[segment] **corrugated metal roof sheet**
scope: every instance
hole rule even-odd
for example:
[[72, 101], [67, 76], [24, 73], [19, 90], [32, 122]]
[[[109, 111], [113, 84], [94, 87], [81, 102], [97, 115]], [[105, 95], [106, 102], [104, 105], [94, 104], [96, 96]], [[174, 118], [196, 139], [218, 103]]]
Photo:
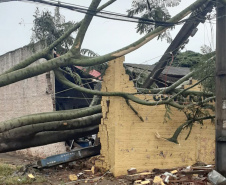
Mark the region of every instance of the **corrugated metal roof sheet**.
[[[177, 76], [184, 76], [190, 72], [190, 69], [185, 67], [178, 67], [168, 66], [163, 70], [162, 74], [172, 75]], [[124, 64], [126, 67], [130, 67], [137, 68], [150, 71], [150, 72], [154, 69], [155, 65], [151, 65], [139, 64], [128, 63], [124, 63]]]

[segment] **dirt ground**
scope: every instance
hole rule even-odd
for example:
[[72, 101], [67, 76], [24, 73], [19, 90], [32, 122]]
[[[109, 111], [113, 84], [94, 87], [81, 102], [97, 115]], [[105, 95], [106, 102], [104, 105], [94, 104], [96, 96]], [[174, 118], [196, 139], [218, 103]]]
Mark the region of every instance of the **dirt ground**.
[[[0, 185], [17, 184], [26, 184], [49, 185], [74, 185], [78, 184], [83, 185], [90, 185], [88, 184], [97, 185], [104, 185], [127, 184], [131, 184], [124, 179], [117, 179], [113, 177], [111, 173], [107, 172], [96, 172], [95, 175], [84, 175], [83, 179], [79, 179], [75, 181], [70, 180], [69, 176], [71, 175], [74, 176], [86, 170], [90, 170], [91, 165], [89, 159], [85, 159], [78, 161], [56, 166], [51, 168], [39, 169], [33, 168], [33, 165], [36, 164], [37, 159], [25, 157], [17, 154], [13, 152], [8, 153], [0, 154]], [[27, 177], [31, 173], [35, 177], [33, 178]], [[1, 168], [2, 167], [3, 174], [1, 177]], [[5, 173], [8, 169], [11, 173]], [[12, 168], [9, 170], [8, 167]]]
[[101, 171], [96, 168], [94, 168], [95, 173], [93, 174], [91, 170], [94, 166], [94, 162], [98, 156], [72, 162], [48, 168], [40, 169], [37, 168], [37, 159], [16, 154], [14, 151], [9, 153], [0, 154], [0, 185], [11, 185], [15, 184], [22, 185], [28, 184], [41, 185], [108, 185], [128, 185], [137, 180], [143, 183], [147, 183], [162, 184], [167, 180], [169, 184], [174, 185], [209, 185], [211, 184], [207, 177], [208, 173], [212, 172], [214, 165], [208, 165], [201, 162], [196, 163], [190, 166], [179, 167], [168, 169], [153, 169], [149, 171], [138, 173], [135, 170], [135, 174], [130, 176], [130, 175], [118, 178], [113, 177], [113, 175], [109, 172]]

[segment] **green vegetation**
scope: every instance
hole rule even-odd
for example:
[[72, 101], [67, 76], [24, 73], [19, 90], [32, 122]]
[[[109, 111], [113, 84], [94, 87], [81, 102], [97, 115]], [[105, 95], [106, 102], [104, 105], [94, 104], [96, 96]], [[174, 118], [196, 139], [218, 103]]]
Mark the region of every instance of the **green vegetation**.
[[[31, 39], [31, 43], [34, 43], [38, 41], [45, 41], [41, 43], [48, 45], [52, 44], [55, 41], [74, 25], [74, 23], [69, 21], [70, 22], [65, 22], [65, 18], [61, 15], [59, 11], [59, 7], [57, 7], [56, 6], [54, 15], [53, 16], [49, 10], [44, 11], [40, 12], [38, 8], [36, 10], [34, 15], [33, 15], [35, 19], [33, 20], [34, 25], [32, 29], [33, 33]], [[56, 47], [58, 54], [63, 54], [67, 52], [72, 45], [74, 40], [73, 36], [69, 36], [59, 44]]]
[[9, 185], [15, 185], [26, 184], [41, 183], [46, 181], [44, 177], [36, 175], [34, 179], [28, 177], [27, 174], [23, 175], [18, 175], [17, 173], [21, 167], [19, 166], [12, 165], [8, 164], [0, 163], [0, 184]]
[[200, 63], [203, 57], [203, 54], [192, 51], [185, 51], [187, 52], [182, 52], [178, 53], [178, 54], [174, 60], [172, 64], [172, 66], [177, 67], [186, 67], [191, 68], [198, 64], [199, 63]]
[[195, 79], [200, 80], [207, 76], [209, 76], [209, 78], [208, 78], [202, 82], [201, 83], [204, 88], [205, 93], [206, 92], [210, 92], [215, 93], [215, 80], [214, 76], [215, 70], [215, 52], [212, 51], [209, 47], [205, 45], [201, 49], [202, 53], [198, 53], [193, 51], [180, 52], [175, 58], [171, 66], [178, 67], [186, 67], [191, 68], [191, 70], [197, 71], [199, 72], [195, 72], [194, 77]]

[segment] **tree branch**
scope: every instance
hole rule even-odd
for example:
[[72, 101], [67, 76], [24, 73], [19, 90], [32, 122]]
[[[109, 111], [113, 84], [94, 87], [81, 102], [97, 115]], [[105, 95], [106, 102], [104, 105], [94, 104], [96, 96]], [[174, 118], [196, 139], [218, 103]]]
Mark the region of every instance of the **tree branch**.
[[54, 71], [56, 79], [61, 83], [67, 86], [68, 87], [73, 88], [78, 91], [90, 94], [104, 96], [117, 96], [122, 97], [127, 100], [127, 99], [139, 104], [150, 106], [152, 106], [164, 104], [168, 104], [179, 109], [183, 109], [185, 107], [183, 106], [171, 101], [172, 102], [167, 101], [151, 102], [144, 100], [142, 100], [136, 97], [132, 94], [131, 93], [117, 92], [104, 92], [93, 90], [87, 89], [79, 86], [71, 82], [67, 79], [65, 77], [62, 73], [61, 71], [57, 70]]
[[144, 120], [140, 115], [130, 103], [128, 99], [126, 101], [127, 104], [132, 110], [139, 118], [143, 123], [144, 121]]
[[205, 77], [196, 83], [185, 89], [172, 96], [168, 101], [171, 101], [172, 100], [179, 95], [188, 90], [194, 87], [203, 81], [210, 77], [211, 76], [207, 76]]
[[[114, 52], [101, 56], [93, 58], [80, 60], [82, 59], [74, 59], [74, 56], [69, 52], [66, 54], [48, 61], [48, 62], [43, 63], [36, 66], [23, 69], [0, 76], [0, 87], [19, 81], [24, 79], [38, 75], [60, 67], [64, 67], [70, 65], [87, 66], [91, 66], [103, 63], [107, 61], [112, 60], [119, 57], [129, 53], [139, 48], [154, 38], [158, 35], [166, 30], [168, 28], [160, 26], [137, 41], [128, 46]], [[205, 0], [197, 0], [197, 1], [169, 20], [168, 22], [176, 22], [183, 18], [187, 15], [205, 2], [207, 1]]]
[[[80, 27], [83, 20], [77, 23], [65, 32], [60, 38], [55, 41], [49, 46], [43, 50], [37, 53], [26, 59], [18, 64], [14, 66], [10, 69], [1, 74], [0, 75], [6, 74], [12, 72], [26, 67], [39, 59], [44, 58], [46, 58], [46, 54], [47, 56], [52, 50], [55, 47], [59, 44], [65, 39], [69, 36], [70, 36], [71, 33], [75, 31]], [[110, 0], [104, 4], [97, 9], [97, 13], [98, 12], [102, 10], [116, 1], [117, 0]]]
[[166, 94], [173, 90], [180, 85], [185, 81], [189, 79], [189, 78], [193, 76], [194, 72], [195, 71], [193, 71], [189, 73], [180, 79], [176, 82], [170, 86], [166, 88], [164, 88], [161, 92], [160, 90], [159, 94], [164, 94], [165, 93]]
[[[196, 91], [190, 91], [188, 90], [181, 93], [181, 94], [185, 96], [192, 95], [201, 96], [210, 97], [211, 95], [211, 98], [214, 94], [210, 92]], [[138, 93], [134, 93], [134, 95], [137, 94], [160, 94], [160, 91], [164, 90], [162, 89], [164, 88], [154, 89], [150, 89], [138, 88], [139, 93], [138, 91]], [[183, 89], [175, 89], [171, 91], [170, 90], [169, 94], [176, 93], [183, 91]]]
[[[176, 144], [179, 144], [178, 139], [179, 134], [183, 131], [182, 130], [191, 124], [192, 124], [197, 121], [210, 119], [214, 119], [216, 117], [214, 116], [206, 116], [208, 117], [203, 117], [197, 118], [190, 120], [187, 121], [177, 128], [177, 130], [176, 130], [171, 138], [163, 138], [165, 139]], [[187, 137], [186, 138], [187, 140]]]
[[[92, 14], [86, 13], [85, 18], [83, 20], [77, 35], [74, 43], [71, 49], [71, 51], [74, 55], [79, 54], [80, 54], [81, 45], [82, 45], [86, 32], [91, 22], [94, 15], [94, 14], [90, 13]], [[98, 6], [101, 1], [102, 0], [92, 0], [92, 1], [89, 7], [88, 12], [95, 12]]]

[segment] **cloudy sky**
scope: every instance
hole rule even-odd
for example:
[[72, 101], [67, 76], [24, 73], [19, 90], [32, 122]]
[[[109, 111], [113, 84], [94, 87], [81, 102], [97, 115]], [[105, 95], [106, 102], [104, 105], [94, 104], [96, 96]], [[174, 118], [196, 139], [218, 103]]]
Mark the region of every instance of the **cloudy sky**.
[[[30, 41], [32, 24], [33, 22], [33, 15], [37, 7], [41, 10], [47, 10], [53, 11], [54, 8], [43, 4], [22, 2], [9, 2], [7, 3], [0, 3], [0, 21], [1, 25], [0, 30], [0, 39], [1, 43], [0, 48], [0, 55], [28, 44]], [[95, 17], [90, 26], [85, 38], [82, 48], [88, 48], [101, 55], [116, 50], [129, 44], [139, 39], [142, 35], [138, 34], [135, 29], [136, 23], [123, 22], [111, 20]], [[155, 39], [144, 46], [130, 54], [126, 55], [126, 63], [136, 63], [151, 64], [157, 62], [168, 46], [169, 44], [164, 41], [158, 41]], [[200, 53], [200, 47], [205, 44], [215, 49], [215, 23], [211, 24], [207, 22], [205, 24], [201, 24], [198, 28], [199, 30], [195, 36], [191, 38], [189, 43], [184, 50], [192, 50]], [[126, 13], [126, 10], [130, 8], [132, 0], [119, 0], [104, 10], [120, 13]], [[61, 12], [65, 17], [66, 21], [79, 21], [85, 16], [83, 14], [61, 8]], [[182, 0], [181, 4], [177, 7], [169, 8], [172, 15], [174, 15], [195, 1], [193, 0]], [[62, 2], [73, 3], [77, 5], [87, 6], [88, 7], [91, 0], [62, 0]], [[181, 26], [177, 26], [171, 33], [174, 38]], [[107, 1], [103, 0], [103, 3]]]

